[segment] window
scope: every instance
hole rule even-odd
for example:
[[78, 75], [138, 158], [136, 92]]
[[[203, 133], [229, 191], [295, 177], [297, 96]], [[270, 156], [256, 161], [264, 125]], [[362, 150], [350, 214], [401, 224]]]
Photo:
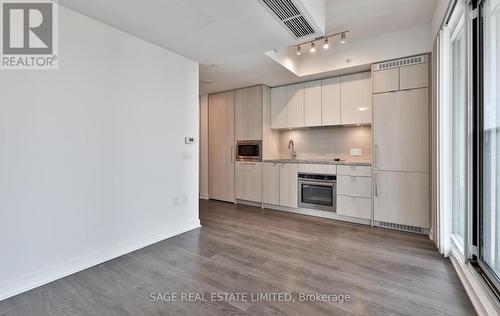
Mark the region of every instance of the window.
[[482, 24], [482, 59], [483, 63], [482, 98], [479, 115], [481, 119], [479, 126], [480, 138], [479, 155], [480, 167], [479, 171], [480, 183], [479, 197], [480, 203], [480, 264], [492, 282], [498, 286], [500, 273], [500, 100], [498, 95], [500, 88], [500, 0], [488, 0], [483, 3], [481, 10]]
[[450, 41], [451, 45], [450, 53], [451, 87], [450, 91], [451, 95], [451, 157], [451, 207], [452, 227], [451, 231], [455, 241], [463, 248], [465, 224], [466, 204], [465, 206], [466, 188], [465, 178], [466, 166], [465, 160], [466, 154], [466, 110], [467, 106], [466, 101], [466, 45], [463, 16], [456, 25], [451, 35]]

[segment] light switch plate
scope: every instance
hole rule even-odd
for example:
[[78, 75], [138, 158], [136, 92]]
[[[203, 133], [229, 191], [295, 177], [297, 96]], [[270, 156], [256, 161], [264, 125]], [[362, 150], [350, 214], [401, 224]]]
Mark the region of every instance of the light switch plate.
[[194, 144], [195, 142], [195, 138], [193, 137], [185, 137], [185, 143], [188, 144]]
[[362, 154], [362, 150], [360, 149], [351, 149], [351, 156], [361, 156]]

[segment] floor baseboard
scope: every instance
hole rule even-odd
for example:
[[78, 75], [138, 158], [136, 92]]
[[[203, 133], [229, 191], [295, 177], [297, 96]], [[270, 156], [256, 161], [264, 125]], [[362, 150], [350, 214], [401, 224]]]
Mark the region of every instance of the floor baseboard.
[[113, 259], [161, 241], [200, 227], [200, 222], [198, 219], [190, 222], [175, 225], [175, 226], [120, 245], [109, 247], [81, 257], [67, 261], [32, 274], [27, 275], [0, 285], [0, 301], [46, 284], [102, 263]]

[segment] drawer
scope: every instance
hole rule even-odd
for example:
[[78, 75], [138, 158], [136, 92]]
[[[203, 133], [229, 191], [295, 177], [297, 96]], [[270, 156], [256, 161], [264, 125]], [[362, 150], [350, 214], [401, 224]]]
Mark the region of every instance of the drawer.
[[372, 196], [372, 177], [364, 177], [350, 176], [338, 175], [337, 178], [337, 194], [349, 196], [369, 198], [373, 197]]
[[339, 195], [337, 195], [337, 214], [343, 216], [367, 219], [372, 220], [372, 199]]
[[334, 175], [337, 173], [337, 167], [336, 165], [316, 164], [299, 164], [298, 167], [298, 172], [301, 173], [321, 174], [325, 174]]
[[361, 176], [369, 177], [371, 177], [372, 173], [371, 172], [371, 166], [365, 166], [345, 165], [341, 165], [340, 167], [339, 165], [337, 171], [339, 175]]

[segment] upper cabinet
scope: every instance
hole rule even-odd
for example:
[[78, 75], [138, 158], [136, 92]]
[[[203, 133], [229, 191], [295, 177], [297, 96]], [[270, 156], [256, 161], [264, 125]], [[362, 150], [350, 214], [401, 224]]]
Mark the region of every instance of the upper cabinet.
[[373, 93], [381, 93], [394, 91], [398, 91], [400, 87], [400, 72], [398, 67], [390, 69], [373, 72]]
[[248, 88], [240, 89], [235, 91], [235, 140], [262, 140], [263, 118], [263, 86], [257, 86]]
[[371, 72], [365, 72], [351, 75], [285, 86], [271, 89], [271, 129], [297, 128], [323, 126], [365, 124], [371, 124], [372, 95]]
[[321, 125], [325, 126], [330, 125], [341, 125], [341, 78], [337, 77], [333, 78], [322, 80], [322, 101], [321, 106], [322, 114]]
[[291, 85], [286, 87], [286, 94], [287, 98], [286, 111], [286, 128], [297, 128], [304, 127], [304, 83]]
[[400, 89], [403, 90], [413, 89], [424, 88], [428, 87], [429, 69], [429, 63], [423, 63], [419, 64], [401, 67], [400, 70]]
[[341, 77], [341, 125], [364, 124], [371, 124], [372, 118], [372, 107], [371, 72], [366, 72]]
[[271, 89], [271, 128], [274, 129], [286, 128], [287, 120], [287, 87], [286, 86], [282, 87], [279, 87]]
[[319, 79], [319, 81], [306, 82], [304, 86], [304, 126], [309, 127], [314, 126], [318, 126], [322, 125], [322, 83]]

